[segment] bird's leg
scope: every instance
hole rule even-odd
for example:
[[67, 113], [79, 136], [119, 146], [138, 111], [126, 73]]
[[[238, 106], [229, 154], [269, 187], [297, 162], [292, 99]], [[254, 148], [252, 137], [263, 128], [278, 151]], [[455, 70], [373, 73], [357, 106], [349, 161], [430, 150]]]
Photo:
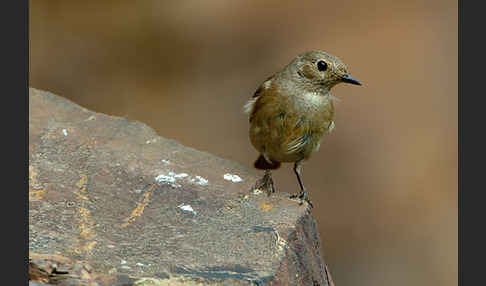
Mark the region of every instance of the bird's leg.
[[296, 194], [292, 194], [289, 198], [299, 198], [301, 201], [299, 203], [301, 206], [305, 200], [309, 205], [312, 209], [313, 206], [305, 190], [302, 179], [302, 172], [303, 160], [301, 160], [294, 163], [294, 171], [297, 177], [299, 184], [300, 188], [300, 192]]
[[273, 181], [271, 174], [271, 172], [268, 168], [267, 170], [266, 168], [264, 176], [255, 183], [254, 189], [266, 190], [268, 196], [275, 192], [275, 189]]

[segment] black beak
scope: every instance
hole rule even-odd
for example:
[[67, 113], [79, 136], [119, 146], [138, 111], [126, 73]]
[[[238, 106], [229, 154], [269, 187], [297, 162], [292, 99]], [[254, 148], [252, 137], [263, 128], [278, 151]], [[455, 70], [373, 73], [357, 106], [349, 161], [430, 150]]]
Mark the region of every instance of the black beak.
[[357, 85], [362, 85], [362, 83], [351, 76], [352, 75], [347, 74], [343, 76], [342, 75], [341, 80], [344, 82]]

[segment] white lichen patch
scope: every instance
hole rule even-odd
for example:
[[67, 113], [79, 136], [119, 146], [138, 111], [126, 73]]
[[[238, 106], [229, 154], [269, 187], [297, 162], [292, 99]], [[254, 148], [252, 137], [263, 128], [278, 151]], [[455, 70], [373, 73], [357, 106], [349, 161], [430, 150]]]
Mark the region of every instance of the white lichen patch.
[[172, 171], [170, 171], [166, 174], [161, 174], [155, 177], [155, 181], [158, 183], [163, 183], [171, 185], [173, 187], [177, 188], [182, 186], [176, 182], [183, 180], [189, 180], [189, 182], [202, 186], [204, 186], [208, 185], [208, 180], [200, 176], [195, 176], [193, 177], [186, 173], [176, 173]]
[[155, 179], [158, 183], [174, 183], [176, 182], [176, 178], [172, 176], [169, 175], [169, 176], [161, 174], [162, 175], [158, 175]]
[[195, 211], [194, 210], [191, 206], [192, 205], [180, 204], [178, 207], [182, 210], [186, 212], [190, 212], [194, 214], [195, 215], [198, 213]]
[[227, 173], [223, 175], [223, 178], [226, 180], [234, 182], [239, 182], [243, 181], [243, 179], [237, 175], [229, 174], [231, 173]]
[[153, 139], [147, 140], [146, 143], [147, 144], [155, 143], [157, 140], [157, 138], [155, 138]]
[[68, 134], [67, 129], [62, 129], [62, 132], [64, 136], [67, 136]]
[[192, 178], [191, 181], [192, 182], [199, 185], [203, 186], [208, 185], [208, 180], [200, 176], [195, 176], [195, 178]]
[[164, 183], [169, 185], [174, 188], [180, 188], [181, 186], [181, 185], [176, 183], [176, 179], [175, 177], [170, 175], [171, 174], [167, 175], [159, 174], [155, 179], [157, 183]]
[[190, 176], [186, 173], [183, 173], [177, 174], [173, 172], [169, 172], [169, 176], [173, 176], [175, 178], [184, 178]]
[[[276, 234], [276, 239], [275, 243], [276, 247], [277, 248], [279, 252], [283, 252], [288, 246], [288, 242], [280, 236], [278, 231], [276, 230], [274, 230], [275, 236]], [[279, 254], [275, 254], [278, 256], [279, 256]]]

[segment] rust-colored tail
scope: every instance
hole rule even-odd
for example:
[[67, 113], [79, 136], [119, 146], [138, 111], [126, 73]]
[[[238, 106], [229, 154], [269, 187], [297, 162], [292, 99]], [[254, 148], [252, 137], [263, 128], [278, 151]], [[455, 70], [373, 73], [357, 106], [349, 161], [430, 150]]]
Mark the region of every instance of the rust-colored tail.
[[256, 169], [267, 170], [271, 170], [278, 169], [282, 163], [275, 161], [272, 160], [272, 163], [268, 163], [262, 155], [260, 155], [256, 161], [255, 160], [254, 166]]

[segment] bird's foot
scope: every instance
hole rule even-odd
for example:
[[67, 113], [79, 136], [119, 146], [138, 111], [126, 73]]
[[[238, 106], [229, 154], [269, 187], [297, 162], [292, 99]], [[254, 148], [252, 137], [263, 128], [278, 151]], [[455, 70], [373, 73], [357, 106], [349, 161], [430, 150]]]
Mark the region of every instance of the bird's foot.
[[303, 201], [307, 202], [311, 209], [312, 207], [313, 209], [313, 205], [312, 203], [308, 197], [307, 193], [304, 191], [300, 191], [299, 193], [295, 194], [291, 194], [290, 197], [291, 199], [300, 198], [299, 205], [301, 205], [305, 202]]
[[253, 189], [256, 189], [265, 190], [268, 196], [275, 192], [275, 189], [272, 177], [270, 172], [266, 172], [264, 176], [256, 182]]

